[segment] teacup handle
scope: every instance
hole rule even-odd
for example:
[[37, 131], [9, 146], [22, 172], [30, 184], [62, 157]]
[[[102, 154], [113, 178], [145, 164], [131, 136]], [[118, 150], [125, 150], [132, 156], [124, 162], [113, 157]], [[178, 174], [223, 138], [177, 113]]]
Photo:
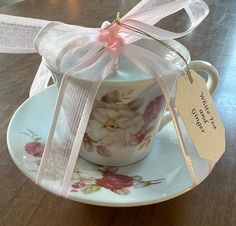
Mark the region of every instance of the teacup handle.
[[207, 86], [211, 94], [213, 94], [217, 87], [219, 79], [219, 74], [216, 68], [210, 63], [205, 61], [199, 60], [194, 60], [196, 61], [191, 61], [189, 64], [189, 68], [194, 70], [197, 71], [203, 71], [207, 73], [208, 75], [207, 82]]
[[[189, 64], [189, 68], [194, 70], [197, 71], [203, 71], [207, 73], [208, 75], [207, 82], [207, 86], [211, 94], [212, 95], [216, 89], [218, 84], [219, 78], [219, 74], [216, 68], [210, 63], [205, 61], [199, 60], [194, 60], [196, 61], [191, 61]], [[159, 127], [159, 131], [169, 122], [171, 121], [171, 117], [169, 112], [164, 114], [160, 125]]]

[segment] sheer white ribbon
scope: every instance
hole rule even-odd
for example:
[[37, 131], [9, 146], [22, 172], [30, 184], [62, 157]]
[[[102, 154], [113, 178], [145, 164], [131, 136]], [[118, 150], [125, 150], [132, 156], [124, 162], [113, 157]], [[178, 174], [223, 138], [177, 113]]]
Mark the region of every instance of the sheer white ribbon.
[[[0, 15], [0, 52], [11, 53], [25, 53], [38, 52], [44, 59], [39, 68], [31, 88], [30, 95], [32, 96], [47, 86], [51, 75], [49, 68], [54, 71], [59, 72], [64, 74], [60, 88], [55, 110], [49, 134], [40, 166], [37, 179], [37, 183], [44, 187], [49, 187], [53, 192], [63, 196], [67, 196], [67, 191], [73, 172], [87, 124], [97, 92], [102, 82], [110, 73], [119, 54], [122, 54], [142, 70], [150, 75], [154, 78], [161, 88], [171, 112], [172, 117], [181, 146], [182, 150], [192, 181], [193, 186], [197, 183], [193, 166], [183, 138], [182, 133], [178, 121], [174, 102], [173, 87], [177, 77], [184, 73], [182, 69], [176, 68], [175, 64], [167, 59], [146, 49], [139, 47], [132, 43], [142, 38], [149, 39], [150, 37], [136, 32], [121, 26], [116, 34], [124, 39], [124, 44], [118, 50], [114, 52], [107, 48], [107, 44], [98, 40], [102, 30], [98, 28], [88, 28], [60, 23], [34, 19], [4, 15]], [[166, 3], [166, 0], [142, 0], [119, 21], [123, 24], [137, 28], [157, 39], [162, 40], [173, 39], [185, 36], [198, 26], [208, 14], [208, 6], [201, 0], [178, 0]], [[162, 19], [180, 10], [185, 10], [190, 19], [191, 25], [186, 31], [179, 33], [173, 32], [152, 26]], [[173, 70], [175, 75], [167, 79], [167, 75], [173, 73]]]

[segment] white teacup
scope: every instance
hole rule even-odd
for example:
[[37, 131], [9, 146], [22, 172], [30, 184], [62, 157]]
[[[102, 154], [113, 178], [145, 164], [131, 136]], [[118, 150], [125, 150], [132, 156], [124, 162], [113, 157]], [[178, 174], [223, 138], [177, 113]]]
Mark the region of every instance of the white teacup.
[[[114, 71], [112, 75], [103, 82], [98, 92], [88, 124], [80, 152], [80, 156], [91, 162], [102, 165], [119, 166], [130, 164], [135, 162], [145, 157], [151, 149], [154, 138], [159, 130], [169, 121], [167, 115], [162, 120], [166, 104], [160, 88], [156, 84], [154, 79], [150, 78], [136, 67], [124, 57], [119, 57], [118, 69]], [[190, 61], [190, 55], [187, 49], [178, 42], [173, 40], [166, 42], [182, 54], [189, 64], [189, 67], [197, 71], [205, 71], [208, 75], [208, 79], [207, 84], [211, 93], [215, 90], [218, 82], [218, 73], [214, 66], [207, 62], [203, 61]], [[142, 40], [137, 42], [138, 45], [150, 50], [150, 51], [157, 52], [164, 57], [172, 57], [179, 67], [185, 67], [183, 60], [176, 54], [167, 48], [156, 42], [151, 40]], [[52, 72], [55, 84], [59, 87], [62, 77], [61, 73]]]

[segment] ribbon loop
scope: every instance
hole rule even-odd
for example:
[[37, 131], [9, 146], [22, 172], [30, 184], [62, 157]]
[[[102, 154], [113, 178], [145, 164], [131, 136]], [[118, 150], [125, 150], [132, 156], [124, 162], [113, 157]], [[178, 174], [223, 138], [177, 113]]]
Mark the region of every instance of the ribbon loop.
[[[162, 1], [158, 2], [154, 1], [150, 6], [148, 3], [150, 1], [145, 1], [144, 6], [140, 12], [132, 14], [132, 12], [136, 7], [139, 8], [138, 5], [120, 20], [123, 23], [138, 28], [161, 40], [176, 39], [184, 36], [188, 34], [194, 30], [205, 18], [209, 14], [209, 9], [207, 5], [201, 0], [185, 0], [183, 1], [176, 1], [169, 3], [161, 5]], [[158, 22], [162, 19], [172, 14], [181, 10], [184, 8], [191, 22], [191, 26], [184, 32], [177, 33], [169, 31], [157, 27], [151, 26]], [[133, 32], [124, 28], [124, 35], [127, 43], [131, 43], [138, 40]], [[154, 3], [161, 4], [156, 7], [152, 7]], [[144, 38], [146, 37], [141, 35], [140, 37]], [[131, 36], [127, 35], [129, 32]]]

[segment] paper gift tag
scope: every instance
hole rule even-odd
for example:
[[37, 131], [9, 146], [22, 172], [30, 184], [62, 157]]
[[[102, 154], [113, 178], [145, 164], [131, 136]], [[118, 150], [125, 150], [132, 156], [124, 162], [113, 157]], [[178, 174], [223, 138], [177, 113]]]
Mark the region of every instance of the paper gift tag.
[[177, 80], [176, 95], [176, 106], [179, 113], [190, 136], [193, 143], [199, 154], [202, 158], [216, 162], [221, 157], [225, 150], [225, 130], [214, 104], [211, 96], [207, 87], [204, 79], [194, 71], [190, 69], [191, 76], [191, 80], [187, 73], [179, 79]]

